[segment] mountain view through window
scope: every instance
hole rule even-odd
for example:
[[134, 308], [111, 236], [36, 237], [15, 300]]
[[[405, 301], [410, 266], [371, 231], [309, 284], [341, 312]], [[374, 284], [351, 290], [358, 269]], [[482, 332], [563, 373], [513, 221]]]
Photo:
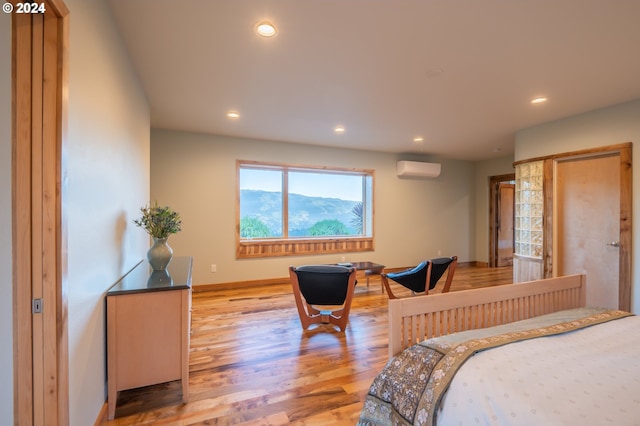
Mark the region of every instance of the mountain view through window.
[[239, 166], [239, 210], [240, 238], [244, 240], [255, 239], [272, 239], [371, 236], [372, 208], [372, 173], [322, 169], [322, 170], [282, 166], [261, 166], [252, 164]]

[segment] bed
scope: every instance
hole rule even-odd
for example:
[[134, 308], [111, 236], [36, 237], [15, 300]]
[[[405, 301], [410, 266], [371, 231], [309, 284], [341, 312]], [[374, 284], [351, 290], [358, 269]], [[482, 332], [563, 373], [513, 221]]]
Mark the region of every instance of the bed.
[[625, 312], [585, 306], [586, 278], [583, 274], [518, 284], [393, 300], [389, 300], [389, 361], [372, 383], [361, 412], [358, 425], [546, 424], [640, 424], [640, 318]]

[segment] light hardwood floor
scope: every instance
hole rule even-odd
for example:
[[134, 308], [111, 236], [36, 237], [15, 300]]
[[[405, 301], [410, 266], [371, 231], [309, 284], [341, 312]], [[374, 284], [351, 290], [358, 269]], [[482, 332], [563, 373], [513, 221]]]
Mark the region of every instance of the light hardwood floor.
[[[312, 326], [308, 331], [302, 331], [289, 285], [272, 285], [241, 289], [194, 292], [193, 298], [189, 404], [181, 404], [180, 381], [122, 392], [118, 401], [116, 420], [100, 423], [104, 425], [137, 425], [152, 424], [175, 425], [354, 425], [371, 382], [387, 361], [387, 295], [382, 293], [379, 279], [372, 279], [368, 288], [362, 278], [357, 286], [347, 330], [341, 333], [329, 325]], [[458, 266], [450, 291], [512, 283], [512, 269]]]

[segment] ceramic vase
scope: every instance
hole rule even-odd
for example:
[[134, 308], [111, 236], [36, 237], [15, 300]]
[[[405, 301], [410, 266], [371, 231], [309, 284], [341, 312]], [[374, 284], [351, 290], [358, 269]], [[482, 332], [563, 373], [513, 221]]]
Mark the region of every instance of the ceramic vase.
[[147, 253], [147, 258], [149, 263], [154, 271], [161, 271], [166, 269], [171, 260], [173, 252], [169, 245], [167, 243], [168, 238], [153, 238], [154, 243]]
[[168, 271], [166, 270], [154, 270], [149, 276], [147, 283], [148, 288], [172, 286], [173, 285], [173, 281]]

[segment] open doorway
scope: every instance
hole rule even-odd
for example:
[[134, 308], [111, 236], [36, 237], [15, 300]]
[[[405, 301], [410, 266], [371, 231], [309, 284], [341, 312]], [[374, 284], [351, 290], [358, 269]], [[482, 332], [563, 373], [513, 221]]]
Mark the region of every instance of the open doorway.
[[515, 174], [505, 174], [507, 175], [490, 176], [490, 198], [489, 203], [490, 209], [489, 216], [490, 220], [489, 257], [489, 267], [501, 267], [513, 265], [513, 258], [515, 238], [514, 229], [515, 185]]

